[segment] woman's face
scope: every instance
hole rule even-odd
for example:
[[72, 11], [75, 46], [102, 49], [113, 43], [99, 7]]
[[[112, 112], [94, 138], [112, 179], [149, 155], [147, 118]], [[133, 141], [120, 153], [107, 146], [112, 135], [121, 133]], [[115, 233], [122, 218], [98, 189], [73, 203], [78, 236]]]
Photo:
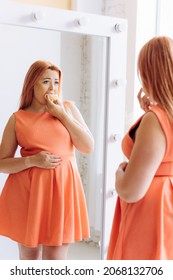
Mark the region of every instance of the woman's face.
[[56, 72], [56, 71], [49, 69], [47, 69], [39, 78], [36, 82], [34, 86], [34, 92], [33, 101], [41, 105], [45, 105], [46, 104], [45, 95], [48, 94], [53, 94], [58, 95], [59, 81], [59, 73]]

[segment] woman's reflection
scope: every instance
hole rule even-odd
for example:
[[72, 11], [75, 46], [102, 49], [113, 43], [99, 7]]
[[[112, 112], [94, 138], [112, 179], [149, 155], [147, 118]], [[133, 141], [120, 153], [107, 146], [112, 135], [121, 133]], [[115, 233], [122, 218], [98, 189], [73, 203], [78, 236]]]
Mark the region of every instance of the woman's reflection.
[[[79, 111], [72, 101], [62, 101], [61, 94], [61, 82], [62, 74], [60, 69], [55, 65], [46, 61], [36, 61], [30, 67], [26, 75], [24, 82], [19, 109], [9, 119], [4, 131], [0, 151], [0, 172], [9, 174], [1, 194], [0, 201], [0, 234], [8, 237], [18, 242], [20, 259], [66, 259], [69, 246], [69, 244], [83, 239], [89, 237], [89, 228], [88, 217], [84, 193], [75, 158], [75, 148], [82, 153], [91, 153], [93, 149], [94, 143], [93, 138]], [[21, 157], [14, 157], [16, 150], [19, 145], [21, 148]]]

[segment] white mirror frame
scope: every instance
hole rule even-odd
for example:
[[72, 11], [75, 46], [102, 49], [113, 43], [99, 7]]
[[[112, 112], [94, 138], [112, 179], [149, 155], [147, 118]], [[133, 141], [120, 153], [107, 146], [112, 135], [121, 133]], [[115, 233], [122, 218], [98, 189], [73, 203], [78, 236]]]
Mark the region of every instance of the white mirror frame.
[[106, 255], [112, 221], [115, 204], [114, 186], [115, 182], [114, 174], [117, 166], [123, 158], [120, 145], [121, 141], [121, 137], [124, 133], [125, 109], [125, 92], [126, 70], [126, 57], [127, 35], [127, 21], [124, 19], [99, 15], [83, 13], [72, 11], [52, 8], [41, 6], [16, 3], [8, 1], [1, 1], [0, 6], [0, 24], [21, 26], [26, 27], [67, 32], [88, 35], [96, 35], [108, 38], [107, 66], [106, 81], [105, 127], [104, 138], [104, 164], [103, 168], [104, 172], [102, 199], [102, 220], [101, 253], [101, 258], [104, 259]]

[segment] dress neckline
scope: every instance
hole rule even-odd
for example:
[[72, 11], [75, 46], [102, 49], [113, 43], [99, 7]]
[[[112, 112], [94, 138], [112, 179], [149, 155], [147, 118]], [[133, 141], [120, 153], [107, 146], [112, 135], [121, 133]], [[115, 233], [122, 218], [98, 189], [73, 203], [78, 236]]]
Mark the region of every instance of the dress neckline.
[[49, 113], [46, 111], [44, 111], [40, 112], [42, 111], [38, 112], [34, 111], [29, 111], [21, 109], [19, 111], [25, 112], [31, 114], [42, 114]]

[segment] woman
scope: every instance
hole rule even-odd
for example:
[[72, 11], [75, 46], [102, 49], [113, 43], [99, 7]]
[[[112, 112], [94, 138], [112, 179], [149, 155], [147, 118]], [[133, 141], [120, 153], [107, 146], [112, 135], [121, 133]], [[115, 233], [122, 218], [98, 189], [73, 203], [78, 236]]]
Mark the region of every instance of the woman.
[[[20, 259], [66, 259], [68, 248], [70, 243], [89, 237], [89, 232], [88, 219], [84, 194], [75, 158], [75, 148], [82, 153], [90, 153], [93, 149], [93, 138], [80, 113], [72, 101], [61, 101], [61, 85], [62, 75], [60, 69], [55, 65], [50, 62], [44, 61], [37, 61], [31, 65], [26, 75], [21, 96], [21, 100], [19, 110], [12, 115], [9, 120], [4, 131], [0, 151], [0, 172], [9, 173], [8, 177], [0, 197], [0, 234], [9, 237], [18, 242], [19, 248]], [[19, 145], [21, 148], [21, 157], [18, 158], [14, 157], [16, 150]]]
[[138, 95], [141, 107], [147, 112], [132, 126], [123, 140], [122, 144], [122, 148], [125, 155], [129, 160], [120, 164], [116, 172], [116, 189], [118, 196], [114, 217], [107, 258], [109, 259], [132, 260], [136, 259], [141, 260], [151, 259], [149, 260], [173, 259], [173, 158], [173, 59], [173, 42], [170, 38], [164, 37], [155, 37], [145, 44], [139, 53], [138, 62], [138, 71], [142, 84], [142, 88]]

